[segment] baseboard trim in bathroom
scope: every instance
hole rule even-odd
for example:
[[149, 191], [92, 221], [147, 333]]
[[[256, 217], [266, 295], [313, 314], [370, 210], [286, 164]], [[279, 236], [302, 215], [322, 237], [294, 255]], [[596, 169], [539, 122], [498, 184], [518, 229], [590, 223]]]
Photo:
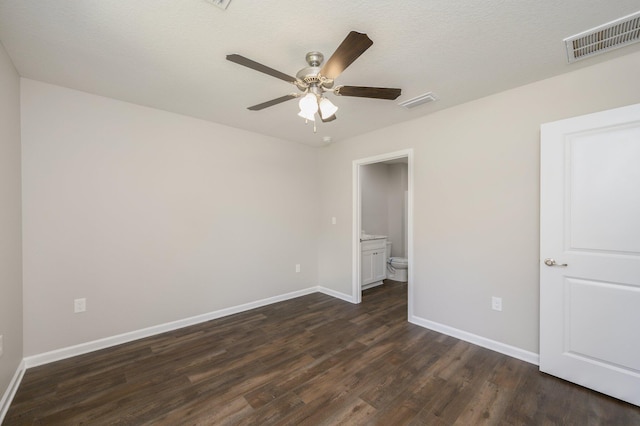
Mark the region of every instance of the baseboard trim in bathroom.
[[316, 286], [243, 304], [199, 315], [113, 336], [108, 337], [23, 358], [25, 367], [30, 368], [99, 350], [181, 328], [253, 309], [317, 292], [321, 292], [336, 297], [340, 297], [328, 293], [329, 289], [323, 289]]
[[474, 344], [521, 360], [535, 365], [539, 365], [539, 354], [525, 350], [490, 339], [432, 321], [414, 315], [408, 318], [409, 322], [425, 328], [433, 330]]

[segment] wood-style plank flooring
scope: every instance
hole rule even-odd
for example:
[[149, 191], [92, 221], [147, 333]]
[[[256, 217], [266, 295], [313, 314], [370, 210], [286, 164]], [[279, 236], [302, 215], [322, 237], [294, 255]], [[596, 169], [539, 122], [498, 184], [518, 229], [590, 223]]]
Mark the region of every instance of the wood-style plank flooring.
[[488, 424], [525, 425], [640, 425], [640, 408], [538, 372], [537, 366], [407, 323], [406, 285], [390, 282], [364, 293], [362, 305], [355, 305], [317, 293], [28, 370], [5, 418], [5, 425], [146, 425], [275, 424], [298, 425], [370, 424], [391, 425], [465, 425]]

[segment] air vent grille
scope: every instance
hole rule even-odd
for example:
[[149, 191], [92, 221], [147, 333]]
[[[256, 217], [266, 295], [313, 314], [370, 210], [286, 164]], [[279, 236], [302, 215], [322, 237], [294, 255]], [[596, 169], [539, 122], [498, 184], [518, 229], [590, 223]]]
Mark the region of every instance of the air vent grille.
[[570, 63], [631, 44], [640, 41], [640, 11], [576, 35], [564, 39], [565, 45], [567, 50], [568, 62]]
[[227, 9], [228, 6], [231, 0], [205, 0], [220, 8], [224, 10]]
[[432, 92], [429, 92], [424, 94], [402, 102], [397, 105], [408, 109], [416, 107], [423, 104], [435, 101], [439, 98]]

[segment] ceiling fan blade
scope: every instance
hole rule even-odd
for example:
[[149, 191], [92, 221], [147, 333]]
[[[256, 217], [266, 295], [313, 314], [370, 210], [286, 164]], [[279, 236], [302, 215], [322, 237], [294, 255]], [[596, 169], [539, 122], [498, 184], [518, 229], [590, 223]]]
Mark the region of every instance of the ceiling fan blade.
[[226, 59], [230, 61], [244, 66], [266, 74], [280, 79], [293, 84], [296, 80], [296, 78], [283, 73], [247, 58], [237, 54], [226, 55]]
[[297, 96], [293, 94], [290, 94], [265, 102], [247, 108], [250, 110], [255, 111], [261, 110], [268, 107], [273, 106], [286, 101], [292, 99], [296, 98]]
[[325, 77], [331, 79], [335, 79], [353, 62], [374, 43], [366, 34], [351, 31], [324, 65], [319, 73]]
[[325, 122], [330, 122], [336, 120], [336, 118], [337, 118], [335, 114], [334, 114], [329, 117], [325, 119], [321, 118], [321, 121], [327, 123]]
[[334, 91], [336, 95], [357, 97], [372, 98], [394, 100], [401, 95], [401, 89], [397, 88], [382, 88], [374, 87], [352, 86], [337, 86]]

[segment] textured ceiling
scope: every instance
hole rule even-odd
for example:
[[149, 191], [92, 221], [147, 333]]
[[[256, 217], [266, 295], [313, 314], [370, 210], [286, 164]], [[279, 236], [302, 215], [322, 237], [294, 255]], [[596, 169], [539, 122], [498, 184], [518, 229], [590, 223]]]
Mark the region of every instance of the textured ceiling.
[[[568, 66], [562, 39], [639, 10], [638, 0], [532, 0], [421, 0], [389, 1], [233, 0], [225, 11], [203, 0], [138, 0], [134, 1], [74, 0], [41, 1], [27, 0], [0, 0], [0, 38], [20, 74], [24, 77], [199, 118], [284, 139], [320, 146], [325, 136], [331, 136], [334, 142], [494, 93], [639, 50], [638, 44]], [[337, 121], [318, 124], [317, 133], [298, 116], [297, 101], [292, 100], [261, 111], [247, 111], [250, 106], [296, 91], [293, 85], [224, 60], [227, 54], [237, 53], [293, 76], [305, 65], [305, 52], [318, 49], [328, 58], [351, 29], [368, 35], [375, 43], [337, 79], [337, 84], [402, 88], [403, 95], [395, 101], [328, 96], [339, 108]], [[409, 110], [399, 107], [397, 103], [430, 91], [436, 92], [439, 101]]]

